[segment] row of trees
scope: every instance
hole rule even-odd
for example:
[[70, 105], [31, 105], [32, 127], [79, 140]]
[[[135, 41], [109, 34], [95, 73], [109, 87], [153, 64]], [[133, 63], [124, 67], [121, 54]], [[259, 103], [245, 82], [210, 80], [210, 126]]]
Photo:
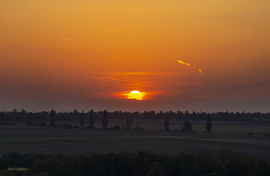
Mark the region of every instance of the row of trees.
[[[0, 176], [4, 175], [7, 176], [22, 176], [20, 175], [29, 176], [35, 175], [52, 176], [68, 176], [72, 175], [81, 176], [95, 175], [110, 176], [116, 176], [121, 175], [130, 176], [134, 176], [138, 175], [143, 176], [175, 176], [179, 175], [192, 176], [210, 175], [223, 176], [237, 176], [241, 175], [252, 176], [270, 176], [270, 161], [258, 159], [249, 156], [245, 156], [238, 153], [234, 153], [230, 150], [221, 150], [215, 154], [209, 153], [183, 153], [172, 155], [162, 153], [161, 155], [143, 151], [136, 153], [127, 152], [121, 153], [113, 153], [101, 154], [93, 153], [89, 155], [75, 156], [52, 155], [32, 154], [19, 154], [15, 152], [4, 155], [0, 158]], [[27, 171], [7, 172], [8, 168], [27, 168]]]
[[[88, 114], [89, 114], [89, 124], [88, 128], [92, 130], [94, 130], [95, 129], [94, 124], [94, 113], [92, 109]], [[103, 130], [107, 130], [108, 124], [108, 119], [107, 112], [106, 109], [103, 113], [102, 124], [102, 128]], [[212, 128], [212, 119], [210, 114], [208, 114], [207, 119], [206, 125], [206, 129], [207, 133], [210, 133]], [[181, 130], [181, 132], [192, 132], [192, 125], [189, 121], [185, 121], [184, 126]], [[52, 109], [50, 113], [50, 127], [55, 127], [55, 111]], [[32, 114], [30, 111], [28, 114], [28, 117], [25, 125], [35, 125], [35, 124], [32, 120]], [[126, 123], [126, 128], [127, 130], [131, 130], [131, 127], [134, 120], [130, 118], [127, 118]], [[169, 118], [170, 117], [166, 116], [164, 124], [164, 129], [165, 131], [169, 131]], [[84, 111], [82, 111], [80, 121], [80, 125], [82, 129], [85, 127], [84, 118]], [[39, 124], [43, 124], [39, 126], [44, 126], [47, 124], [43, 122], [42, 122]], [[118, 126], [118, 131], [120, 128], [120, 126], [116, 125]], [[117, 127], [113, 128], [116, 129]]]
[[[207, 112], [198, 112], [180, 111], [174, 112], [170, 111], [164, 112], [161, 111], [157, 112], [153, 111], [135, 112], [129, 112], [116, 111], [112, 112], [107, 112], [108, 116], [112, 119], [125, 119], [129, 118], [134, 119], [164, 119], [168, 116], [174, 120], [187, 120], [191, 121], [198, 120], [204, 120], [207, 115]], [[262, 121], [266, 120], [270, 121], [270, 113], [262, 113], [258, 112], [256, 113], [242, 112], [243, 113], [235, 112], [237, 113], [231, 112], [214, 112], [216, 113], [211, 113], [212, 119], [216, 121], [220, 120], [225, 121]], [[25, 121], [27, 118], [28, 112], [22, 108], [21, 112], [15, 109], [12, 111], [0, 111], [0, 124], [6, 121], [14, 121], [12, 120], [20, 121], [18, 120]], [[71, 112], [55, 112], [55, 116], [60, 120], [73, 120], [77, 119], [81, 116], [82, 112], [78, 112], [75, 108], [75, 110]], [[39, 112], [32, 112], [33, 120], [40, 120], [38, 121], [46, 120], [50, 118], [50, 112], [44, 111]], [[96, 119], [102, 119], [104, 111], [93, 112]], [[92, 112], [86, 112], [84, 119]]]

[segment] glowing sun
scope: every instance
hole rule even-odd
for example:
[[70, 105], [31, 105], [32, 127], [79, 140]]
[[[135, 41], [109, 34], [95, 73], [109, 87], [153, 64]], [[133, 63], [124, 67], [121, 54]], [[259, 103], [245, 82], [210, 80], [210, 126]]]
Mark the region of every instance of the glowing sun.
[[141, 92], [137, 91], [131, 91], [128, 95], [128, 99], [131, 99], [142, 100], [143, 96], [143, 94]]

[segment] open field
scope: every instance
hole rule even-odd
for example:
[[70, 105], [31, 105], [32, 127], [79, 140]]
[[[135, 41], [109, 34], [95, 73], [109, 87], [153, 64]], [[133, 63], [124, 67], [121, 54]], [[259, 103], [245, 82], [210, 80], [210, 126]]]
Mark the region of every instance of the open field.
[[[233, 149], [233, 151], [255, 156], [261, 158], [270, 159], [270, 136], [264, 136], [270, 133], [269, 124], [261, 123], [251, 123], [231, 122], [217, 123], [213, 125], [213, 130], [211, 134], [205, 134], [201, 132], [205, 130], [205, 122], [192, 122], [195, 133], [187, 134], [183, 133], [158, 131], [157, 130], [162, 128], [163, 121], [147, 121], [133, 124], [146, 128], [148, 131], [92, 131], [84, 129], [73, 129], [67, 130], [59, 128], [41, 127], [28, 127], [21, 125], [16, 126], [0, 127], [0, 155], [14, 151], [22, 153], [66, 154], [75, 155], [88, 154], [92, 152], [96, 152], [101, 153], [106, 152], [121, 152], [126, 151], [137, 152], [139, 151], [164, 152], [172, 154], [183, 152], [215, 152], [221, 149]], [[178, 122], [170, 125], [172, 130], [176, 127], [180, 129], [183, 122]], [[118, 120], [110, 123], [109, 127], [119, 123]], [[255, 132], [251, 137], [246, 134], [251, 131]], [[95, 125], [99, 127], [99, 122]]]

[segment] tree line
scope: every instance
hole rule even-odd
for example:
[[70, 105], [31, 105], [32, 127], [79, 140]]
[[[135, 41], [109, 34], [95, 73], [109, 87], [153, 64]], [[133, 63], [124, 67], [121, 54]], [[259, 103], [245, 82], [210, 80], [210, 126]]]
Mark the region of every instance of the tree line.
[[[231, 150], [223, 149], [215, 154], [209, 153], [182, 153], [171, 155], [165, 153], [155, 154], [150, 152], [140, 151], [137, 153], [128, 152], [116, 153], [106, 153], [100, 154], [96, 153], [92, 153], [88, 155], [75, 156], [63, 155], [27, 154], [21, 154], [14, 152], [3, 155], [0, 159], [0, 176], [66, 176], [74, 175], [79, 176], [99, 175], [106, 176], [118, 176], [122, 175], [129, 176], [175, 176], [179, 175], [184, 176], [199, 176], [203, 175], [212, 176], [238, 176], [242, 175], [251, 176], [266, 176], [270, 175], [270, 160], [263, 160], [233, 152]], [[24, 168], [29, 170], [23, 171], [8, 171], [8, 168]]]
[[[199, 112], [179, 111], [175, 112], [171, 111], [162, 112], [164, 111], [155, 112], [157, 111], [132, 112], [112, 111], [114, 112], [107, 112], [110, 119], [128, 119], [126, 118], [135, 119], [165, 119], [167, 115], [171, 120], [182, 120], [180, 121], [186, 120], [191, 121], [204, 120], [208, 113], [204, 112]], [[266, 113], [254, 112], [253, 113], [247, 112], [230, 112], [214, 112], [210, 113], [213, 120], [218, 121], [270, 121], [270, 113]], [[9, 121], [25, 121], [27, 118], [29, 112], [24, 109], [19, 110], [15, 109], [11, 111], [0, 111], [0, 124]], [[55, 115], [58, 120], [73, 120], [77, 119], [81, 117], [83, 112], [80, 112], [75, 109], [74, 111], [66, 112], [56, 112], [55, 110]], [[36, 121], [38, 120], [41, 121], [50, 119], [50, 111], [43, 111], [39, 112], [31, 112], [33, 120]], [[96, 120], [102, 120], [104, 111], [90, 111], [83, 114], [85, 120], [89, 114], [89, 113], [93, 113]]]
[[[57, 125], [57, 127], [62, 127], [66, 129], [75, 128], [80, 128], [84, 129], [84, 128], [92, 130], [96, 130], [99, 128], [94, 127], [94, 122], [95, 122], [93, 109], [88, 113], [89, 117], [89, 126], [85, 127], [84, 112], [83, 110], [80, 117], [80, 127], [77, 125], [72, 126], [72, 125], [64, 123], [63, 125]], [[105, 111], [103, 111], [102, 124], [102, 130], [108, 130], [108, 113], [105, 109]], [[130, 118], [126, 118], [126, 124], [123, 123], [121, 128], [123, 128], [120, 130], [126, 130], [130, 131], [131, 129], [132, 124], [134, 120]], [[193, 132], [192, 128], [192, 124], [189, 121], [185, 121], [181, 130], [181, 132]], [[212, 119], [210, 114], [208, 114], [207, 119], [206, 125], [206, 129], [207, 133], [210, 133], [212, 128]], [[55, 116], [56, 112], [52, 109], [50, 113], [50, 122], [48, 126], [53, 127], [55, 127]], [[37, 125], [36, 123], [32, 121], [32, 112], [29, 112], [27, 118], [25, 125], [29, 126], [33, 126]], [[170, 130], [169, 125], [170, 125], [168, 116], [166, 116], [164, 124], [164, 128], [165, 132]], [[111, 127], [109, 130], [117, 131], [121, 129], [119, 125], [115, 125], [115, 127]], [[38, 122], [38, 126], [47, 126], [47, 121], [43, 121], [39, 123]], [[146, 129], [136, 126], [135, 129], [137, 131], [143, 131]]]

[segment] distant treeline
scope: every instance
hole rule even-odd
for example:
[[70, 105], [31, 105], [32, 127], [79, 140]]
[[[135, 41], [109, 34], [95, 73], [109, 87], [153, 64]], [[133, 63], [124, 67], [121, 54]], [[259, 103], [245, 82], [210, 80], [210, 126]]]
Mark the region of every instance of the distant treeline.
[[[102, 154], [92, 153], [88, 155], [75, 156], [59, 155], [31, 154], [19, 154], [15, 152], [4, 155], [0, 158], [0, 176], [4, 175], [7, 176], [60, 176], [87, 176], [91, 175], [114, 176], [178, 176], [176, 175], [191, 176], [211, 175], [220, 176], [238, 176], [242, 175], [257, 176], [270, 176], [270, 161], [258, 159], [249, 156], [245, 156], [238, 153], [234, 153], [230, 150], [224, 149], [215, 154], [209, 153], [183, 153], [172, 155], [164, 153], [158, 154], [142, 151], [135, 153], [128, 152], [118, 153], [106, 153]], [[7, 171], [16, 169], [16, 168], [22, 168], [18, 171]]]
[[[135, 112], [129, 112], [116, 111], [112, 112], [108, 112], [108, 119], [125, 119], [129, 118], [134, 119], [165, 119], [167, 115], [171, 120], [177, 120], [186, 121], [184, 120], [193, 121], [206, 120], [207, 114], [206, 112], [199, 112], [179, 111], [175, 112], [171, 111], [163, 112], [161, 111], [157, 112], [153, 111]], [[270, 121], [270, 113], [263, 113], [257, 112], [253, 113], [245, 112], [240, 112], [242, 113], [236, 112], [226, 112], [216, 112], [211, 113], [212, 120], [215, 121]], [[0, 112], [0, 123], [6, 121], [27, 121], [28, 112], [23, 109], [19, 110], [15, 109], [11, 111], [4, 111]], [[69, 112], [57, 112], [55, 115], [55, 120], [76, 120], [80, 118], [82, 113], [76, 110]], [[42, 111], [40, 112], [32, 112], [32, 120], [37, 121], [46, 121], [50, 120], [50, 111]], [[103, 111], [94, 112], [94, 116], [95, 120], [101, 120], [103, 116]], [[88, 120], [89, 112], [84, 112], [84, 118]]]

